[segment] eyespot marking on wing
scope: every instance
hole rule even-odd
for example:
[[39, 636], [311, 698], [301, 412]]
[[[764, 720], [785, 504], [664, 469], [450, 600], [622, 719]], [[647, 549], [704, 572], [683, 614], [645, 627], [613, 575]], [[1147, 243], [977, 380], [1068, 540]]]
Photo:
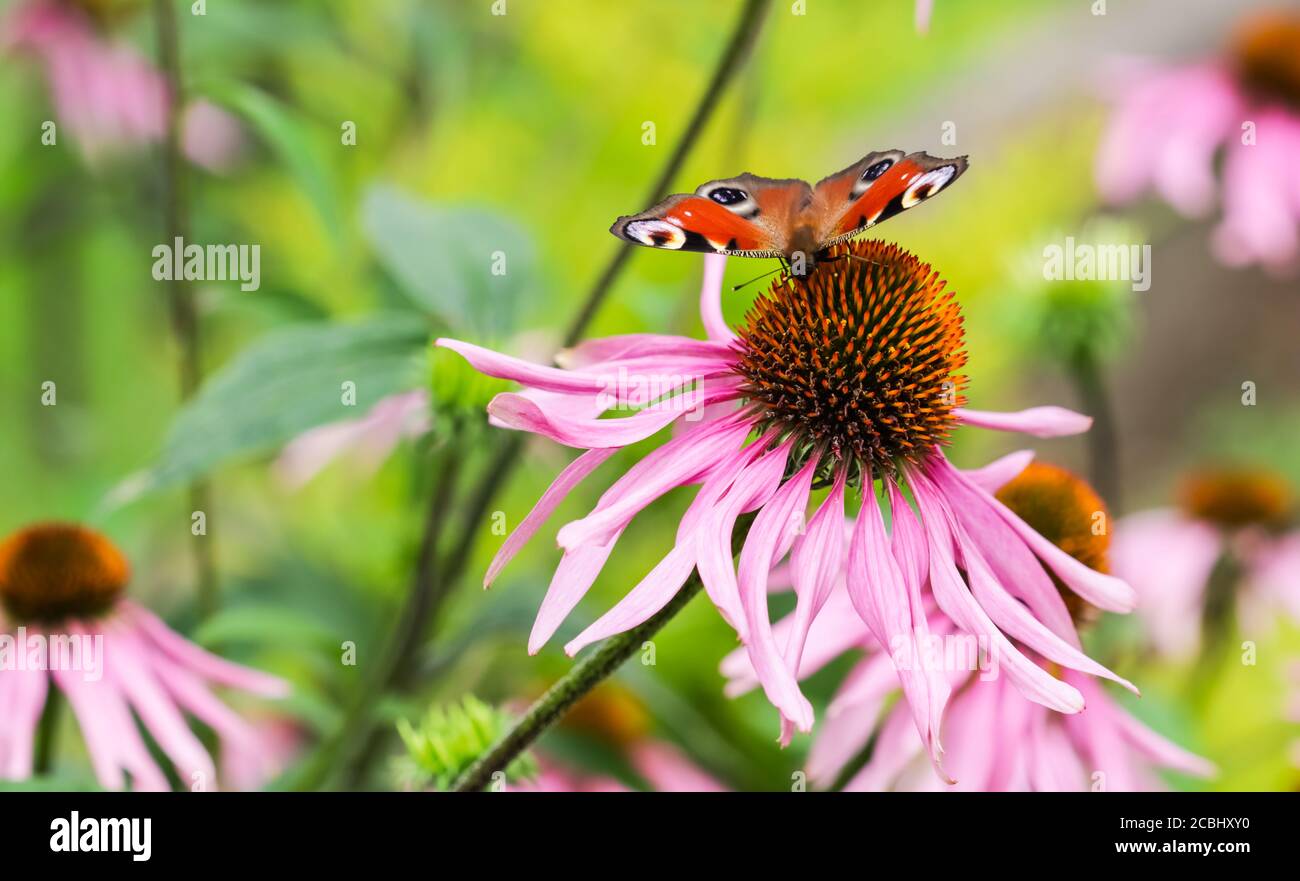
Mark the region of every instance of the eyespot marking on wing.
[[668, 221], [652, 219], [628, 222], [624, 230], [624, 235], [629, 239], [651, 247], [679, 250], [686, 244], [687, 234], [682, 228]]
[[760, 212], [759, 206], [753, 195], [747, 190], [725, 183], [714, 183], [704, 185], [697, 189], [696, 194], [709, 200], [746, 219], [753, 220]]
[[902, 208], [907, 209], [936, 194], [941, 190], [955, 177], [957, 170], [954, 165], [945, 165], [931, 170], [920, 176], [909, 185], [902, 198]]
[[905, 155], [899, 151], [885, 155], [871, 164], [858, 176], [848, 194], [847, 200], [851, 202], [857, 199], [870, 188], [875, 181], [881, 177]]

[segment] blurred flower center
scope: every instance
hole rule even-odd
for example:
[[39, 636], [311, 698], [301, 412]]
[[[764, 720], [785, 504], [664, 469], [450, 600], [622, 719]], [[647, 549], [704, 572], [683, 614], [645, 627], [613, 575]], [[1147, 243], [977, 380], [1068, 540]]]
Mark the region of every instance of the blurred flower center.
[[650, 721], [647, 711], [635, 697], [624, 689], [607, 682], [600, 685], [575, 705], [563, 720], [563, 726], [615, 747], [625, 747], [643, 739], [649, 731]]
[[875, 240], [835, 246], [806, 277], [785, 275], [751, 307], [740, 333], [745, 350], [736, 369], [747, 381], [743, 390], [762, 427], [795, 439], [795, 465], [817, 450], [829, 450], [828, 465], [846, 455], [859, 470], [869, 467], [874, 475], [892, 474], [904, 463], [919, 463], [935, 445], [947, 442], [966, 377], [956, 372], [966, 363], [961, 313], [954, 296], [931, 266], [893, 245]]
[[1274, 11], [1252, 17], [1245, 22], [1236, 34], [1231, 47], [1232, 62], [1237, 75], [1244, 88], [1261, 98], [1280, 100], [1294, 107], [1300, 107], [1300, 16], [1292, 12]]
[[[1081, 563], [1099, 572], [1108, 573], [1109, 528], [1105, 503], [1087, 482], [1068, 470], [1051, 464], [1033, 462], [998, 491], [996, 497], [1036, 531]], [[1053, 573], [1052, 577], [1076, 624], [1089, 623], [1097, 611], [1072, 591], [1065, 588]]]
[[125, 558], [109, 540], [98, 532], [73, 524], [50, 523], [36, 525], [13, 534], [0, 544], [0, 602], [8, 614], [21, 621], [49, 622], [101, 614], [111, 608], [120, 596], [128, 579], [129, 567]]
[[1179, 494], [1180, 502], [1184, 510], [1194, 518], [1210, 522], [1226, 529], [1235, 529], [1252, 525], [1268, 526], [1279, 525], [1284, 522], [1291, 507], [1291, 494], [1285, 481], [1280, 476], [1265, 471], [1229, 468], [1206, 471], [1190, 476], [1184, 481]]

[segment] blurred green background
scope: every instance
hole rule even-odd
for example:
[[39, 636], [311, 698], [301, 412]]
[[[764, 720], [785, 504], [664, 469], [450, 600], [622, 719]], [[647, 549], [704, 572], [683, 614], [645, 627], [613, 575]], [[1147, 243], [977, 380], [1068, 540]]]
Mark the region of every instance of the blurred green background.
[[[742, 8], [739, 2], [604, 3], [593, 0], [508, 0], [506, 15], [493, 15], [490, 0], [222, 0], [197, 17], [178, 3], [185, 85], [235, 113], [247, 139], [241, 160], [220, 175], [191, 168], [192, 241], [260, 244], [262, 287], [245, 293], [233, 282], [198, 283], [204, 373], [228, 384], [203, 421], [178, 422], [177, 348], [150, 250], [163, 239], [161, 162], [155, 148], [88, 165], [68, 138], [42, 147], [39, 127], [53, 112], [36, 66], [8, 57], [0, 77], [0, 439], [0, 533], [52, 518], [87, 521], [113, 536], [134, 563], [132, 594], [209, 649], [290, 678], [296, 696], [278, 709], [247, 703], [252, 714], [288, 714], [302, 737], [285, 785], [325, 756], [330, 785], [392, 787], [393, 721], [470, 692], [494, 704], [528, 699], [571, 666], [559, 648], [657, 563], [690, 494], [677, 492], [637, 519], [594, 588], [546, 651], [529, 659], [525, 637], [555, 564], [554, 527], [589, 510], [606, 481], [584, 484], [486, 594], [477, 585], [502, 536], [448, 508], [450, 531], [473, 530], [472, 556], [422, 646], [411, 687], [368, 706], [385, 736], [368, 745], [360, 777], [348, 778], [332, 741], [379, 660], [409, 587], [430, 487], [449, 469], [472, 481], [488, 464], [494, 433], [456, 407], [493, 391], [426, 353], [431, 338], [448, 334], [539, 358], [551, 351], [618, 244], [606, 230], [617, 215], [637, 212], [684, 130]], [[1182, 2], [1117, 3], [1101, 18], [1077, 0], [938, 0], [929, 34], [916, 33], [910, 0], [808, 0], [804, 16], [774, 2], [754, 48], [674, 180], [674, 192], [741, 172], [816, 180], [880, 148], [972, 157], [960, 187], [879, 230], [934, 264], [960, 296], [967, 318], [971, 406], [999, 410], [1045, 403], [1080, 406], [1072, 380], [1042, 344], [1021, 264], [1098, 212], [1090, 168], [1106, 107], [1098, 98], [1110, 60], [1127, 52], [1174, 58], [1217, 50], [1225, 24], [1253, 3], [1227, 2], [1186, 14]], [[1145, 202], [1128, 214], [1155, 246], [1153, 287], [1122, 302], [1124, 331], [1104, 368], [1117, 422], [1124, 511], [1164, 504], [1184, 468], [1227, 457], [1277, 469], [1300, 483], [1299, 297], [1295, 281], [1218, 267], [1204, 250], [1207, 229]], [[1283, 669], [1300, 645], [1294, 626], [1263, 634], [1257, 668], [1230, 661], [1189, 686], [1186, 671], [1139, 658], [1135, 626], [1104, 622], [1098, 644], [1145, 693], [1131, 711], [1222, 768], [1208, 788], [1294, 788], [1300, 775], [1288, 762]], [[736, 638], [706, 602], [696, 601], [658, 637], [656, 666], [628, 665], [617, 677], [646, 706], [652, 727], [734, 788], [784, 790], [806, 754], [808, 737], [778, 749], [775, 713], [759, 694], [727, 701], [716, 666]], [[356, 417], [385, 394], [431, 384], [445, 401], [430, 435], [405, 443], [373, 474], [340, 460], [299, 490], [277, 481], [269, 463], [286, 440], [314, 424]], [[698, 332], [699, 258], [637, 249], [587, 333]], [[184, 482], [199, 475], [212, 481], [208, 530], [219, 573], [220, 610], [199, 616]], [[513, 529], [571, 453], [536, 440], [491, 507]], [[121, 3], [112, 35], [156, 57], [149, 4]], [[1025, 439], [959, 431], [952, 458], [972, 468]], [[541, 746], [573, 763], [626, 773], [614, 759], [557, 730]], [[1035, 442], [1040, 457], [1086, 471], [1083, 440]], [[92, 780], [68, 719], [57, 773]], [[484, 289], [483, 262], [504, 241], [510, 262], [505, 284]], [[812, 679], [807, 692], [820, 708], [847, 668], [847, 658]], [[729, 261], [728, 285], [766, 271], [769, 261]], [[268, 391], [257, 378], [297, 357], [299, 373]], [[725, 296], [727, 318], [739, 320], [759, 285]], [[338, 403], [338, 377], [361, 376], [356, 409]], [[1240, 407], [1241, 381], [1258, 383], [1260, 405]], [[122, 481], [149, 472], [158, 482], [125, 494]], [[41, 406], [42, 382], [57, 382], [58, 406]], [[340, 664], [342, 642], [356, 643], [358, 665]], [[340, 136], [354, 122], [355, 146]]]

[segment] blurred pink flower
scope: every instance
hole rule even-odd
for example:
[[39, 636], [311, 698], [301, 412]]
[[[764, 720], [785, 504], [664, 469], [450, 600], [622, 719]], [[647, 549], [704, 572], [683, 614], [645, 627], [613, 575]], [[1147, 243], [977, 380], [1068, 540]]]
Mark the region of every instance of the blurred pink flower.
[[1115, 525], [1111, 556], [1114, 572], [1131, 584], [1139, 595], [1137, 611], [1157, 652], [1179, 660], [1194, 655], [1200, 647], [1207, 590], [1217, 566], [1226, 555], [1237, 564], [1238, 606], [1246, 627], [1264, 628], [1279, 607], [1300, 622], [1300, 531], [1280, 532], [1290, 502], [1285, 485], [1271, 474], [1226, 468], [1196, 475], [1185, 481], [1182, 507], [1149, 510], [1122, 517]]
[[33, 774], [33, 745], [51, 680], [67, 698], [80, 725], [98, 782], [106, 789], [123, 789], [129, 777], [133, 790], [169, 790], [171, 786], [140, 735], [133, 712], [173, 764], [184, 788], [212, 790], [219, 786], [214, 762], [185, 719], [189, 713], [214, 731], [225, 747], [246, 756], [261, 754], [267, 747], [255, 729], [212, 695], [209, 685], [222, 685], [271, 698], [287, 695], [288, 685], [282, 680], [226, 661], [207, 652], [172, 631], [154, 614], [121, 596], [129, 574], [126, 561], [105, 537], [81, 526], [43, 523], [14, 534], [0, 544], [0, 603], [5, 613], [0, 634], [0, 719], [0, 779], [23, 780]]
[[928, 32], [933, 6], [933, 0], [916, 0], [914, 9], [915, 25], [916, 30], [923, 34]]
[[[666, 742], [647, 739], [631, 745], [627, 748], [628, 758], [635, 772], [646, 781], [652, 792], [723, 792], [729, 789], [697, 766], [675, 746]], [[588, 774], [567, 768], [542, 755], [538, 760], [542, 771], [535, 780], [518, 782], [511, 787], [525, 791], [552, 792], [629, 792], [634, 790], [616, 778], [606, 775]]]
[[[895, 637], [884, 651], [872, 630], [853, 614], [846, 573], [840, 572], [822, 615], [813, 624], [801, 677], [809, 677], [848, 651], [865, 653], [844, 679], [828, 707], [808, 757], [808, 779], [824, 787], [832, 786], [875, 737], [870, 759], [846, 784], [847, 790], [954, 790], [977, 791], [1026, 790], [1140, 790], [1158, 787], [1147, 766], [1156, 765], [1203, 776], [1213, 772], [1212, 765], [1156, 735], [1117, 706], [1095, 680], [1047, 661], [1022, 642], [1016, 646], [1030, 661], [1080, 692], [1087, 707], [1073, 714], [1058, 713], [1026, 697], [1002, 669], [1002, 656], [993, 644], [975, 642], [931, 601], [927, 601], [925, 639], [913, 646]], [[991, 492], [1022, 474], [1033, 480], [1029, 505], [1014, 504], [1027, 494], [1008, 497], [1012, 509], [1069, 524], [1058, 512], [1078, 508], [1069, 527], [1053, 530], [1052, 539], [1087, 560], [1105, 554], [1085, 532], [1097, 503], [1089, 490], [1083, 495], [1057, 475], [1069, 473], [1037, 464], [1022, 472], [1029, 458], [1015, 453], [972, 475]], [[944, 678], [953, 695], [943, 720], [944, 778], [934, 772], [906, 700], [885, 709], [905, 669], [924, 667]], [[741, 695], [758, 685], [752, 664], [741, 649], [722, 661], [728, 696]], [[1072, 645], [1079, 644], [1063, 603], [1054, 617]], [[788, 639], [797, 627], [792, 614], [774, 626], [779, 638]], [[1065, 489], [1062, 495], [1044, 496], [1042, 487]], [[973, 584], [970, 571], [961, 574]]]
[[[1300, 18], [1291, 13], [1268, 13], [1247, 21], [1227, 56], [1173, 67], [1151, 65], [1135, 66], [1125, 76], [1096, 158], [1096, 178], [1102, 197], [1111, 203], [1128, 202], [1150, 187], [1185, 216], [1201, 216], [1209, 212], [1219, 196], [1224, 214], [1213, 236], [1214, 253], [1228, 266], [1261, 263], [1275, 269], [1293, 269], [1300, 252], [1300, 170], [1293, 158], [1300, 152], [1300, 63]], [[1215, 159], [1221, 149], [1225, 152], [1222, 179], [1216, 183]]]
[[[165, 134], [169, 87], [160, 72], [128, 45], [111, 42], [86, 12], [67, 0], [20, 0], [0, 25], [0, 48], [32, 56], [41, 66], [61, 125], [73, 135], [87, 161], [94, 163], [109, 156], [160, 142]], [[242, 138], [237, 120], [208, 101], [194, 101], [186, 111], [182, 135], [184, 153], [192, 161], [211, 170], [226, 169], [238, 152]]]
[[378, 468], [403, 438], [416, 437], [428, 431], [431, 424], [428, 392], [421, 389], [389, 395], [377, 402], [366, 415], [357, 419], [331, 423], [308, 430], [290, 441], [283, 449], [274, 465], [275, 474], [288, 487], [297, 488], [307, 483], [331, 462], [341, 456], [350, 456], [362, 472], [371, 472]]
[[[531, 633], [529, 652], [545, 644], [591, 586], [623, 531], [641, 510], [677, 486], [700, 485], [669, 553], [624, 599], [565, 646], [568, 653], [637, 625], [665, 607], [695, 569], [723, 618], [738, 631], [768, 698], [782, 713], [782, 738], [813, 726], [813, 710], [796, 681], [808, 634], [847, 559], [848, 591], [855, 610], [881, 642], [923, 635], [925, 603], [935, 603], [965, 630], [996, 645], [1009, 678], [1027, 697], [1062, 712], [1079, 712], [1085, 703], [1079, 689], [1052, 676], [1010, 644], [1010, 636], [1062, 666], [1117, 679], [1081, 652], [1067, 614], [1043, 563], [1081, 597], [1099, 608], [1127, 611], [1135, 600], [1127, 584], [1084, 566], [1046, 540], [990, 495], [980, 477], [957, 472], [942, 454], [950, 426], [962, 423], [1047, 437], [1085, 431], [1091, 420], [1061, 408], [1043, 407], [1015, 413], [986, 413], [961, 407], [963, 353], [960, 310], [935, 271], [905, 252], [879, 242], [858, 242], [844, 269], [833, 266], [847, 251], [835, 250], [806, 278], [783, 278], [753, 305], [740, 336], [722, 322], [720, 296], [724, 257], [707, 256], [700, 303], [707, 340], [651, 334], [593, 339], [565, 354], [566, 369], [538, 366], [457, 340], [439, 340], [486, 374], [523, 383], [523, 392], [497, 395], [488, 410], [497, 424], [546, 436], [585, 451], [563, 471], [502, 547], [484, 579], [488, 585], [574, 487], [614, 453], [677, 423], [677, 435], [641, 459], [606, 491], [590, 515], [562, 527], [557, 538], [564, 552]], [[937, 733], [949, 690], [946, 680], [922, 671], [899, 671], [909, 705], [937, 763], [941, 750]], [[783, 648], [774, 636], [766, 599], [770, 571], [789, 552], [797, 596], [796, 630]], [[848, 485], [861, 489], [864, 507], [849, 541], [843, 532]], [[756, 513], [735, 566], [731, 549], [735, 524], [746, 511]], [[804, 527], [813, 483], [831, 486], [829, 495]], [[893, 521], [893, 537], [887, 535], [874, 487], [880, 478]], [[648, 385], [657, 390], [628, 403], [623, 393]], [[906, 483], [919, 506], [918, 517], [899, 490]], [[636, 410], [623, 418], [599, 418], [616, 408]], [[973, 574], [969, 586], [957, 571], [958, 560]]]

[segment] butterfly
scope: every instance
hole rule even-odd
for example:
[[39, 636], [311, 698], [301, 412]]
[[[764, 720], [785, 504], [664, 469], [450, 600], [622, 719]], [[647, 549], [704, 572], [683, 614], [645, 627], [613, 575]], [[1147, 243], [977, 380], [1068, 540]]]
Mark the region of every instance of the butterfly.
[[826, 250], [937, 194], [962, 174], [967, 166], [966, 156], [943, 160], [922, 152], [906, 154], [899, 150], [873, 152], [847, 168], [812, 185], [800, 179], [772, 179], [749, 174], [702, 184], [693, 194], [673, 194], [645, 212], [621, 217], [610, 227], [612, 234], [633, 243], [661, 249], [781, 259], [788, 265], [811, 266]]

